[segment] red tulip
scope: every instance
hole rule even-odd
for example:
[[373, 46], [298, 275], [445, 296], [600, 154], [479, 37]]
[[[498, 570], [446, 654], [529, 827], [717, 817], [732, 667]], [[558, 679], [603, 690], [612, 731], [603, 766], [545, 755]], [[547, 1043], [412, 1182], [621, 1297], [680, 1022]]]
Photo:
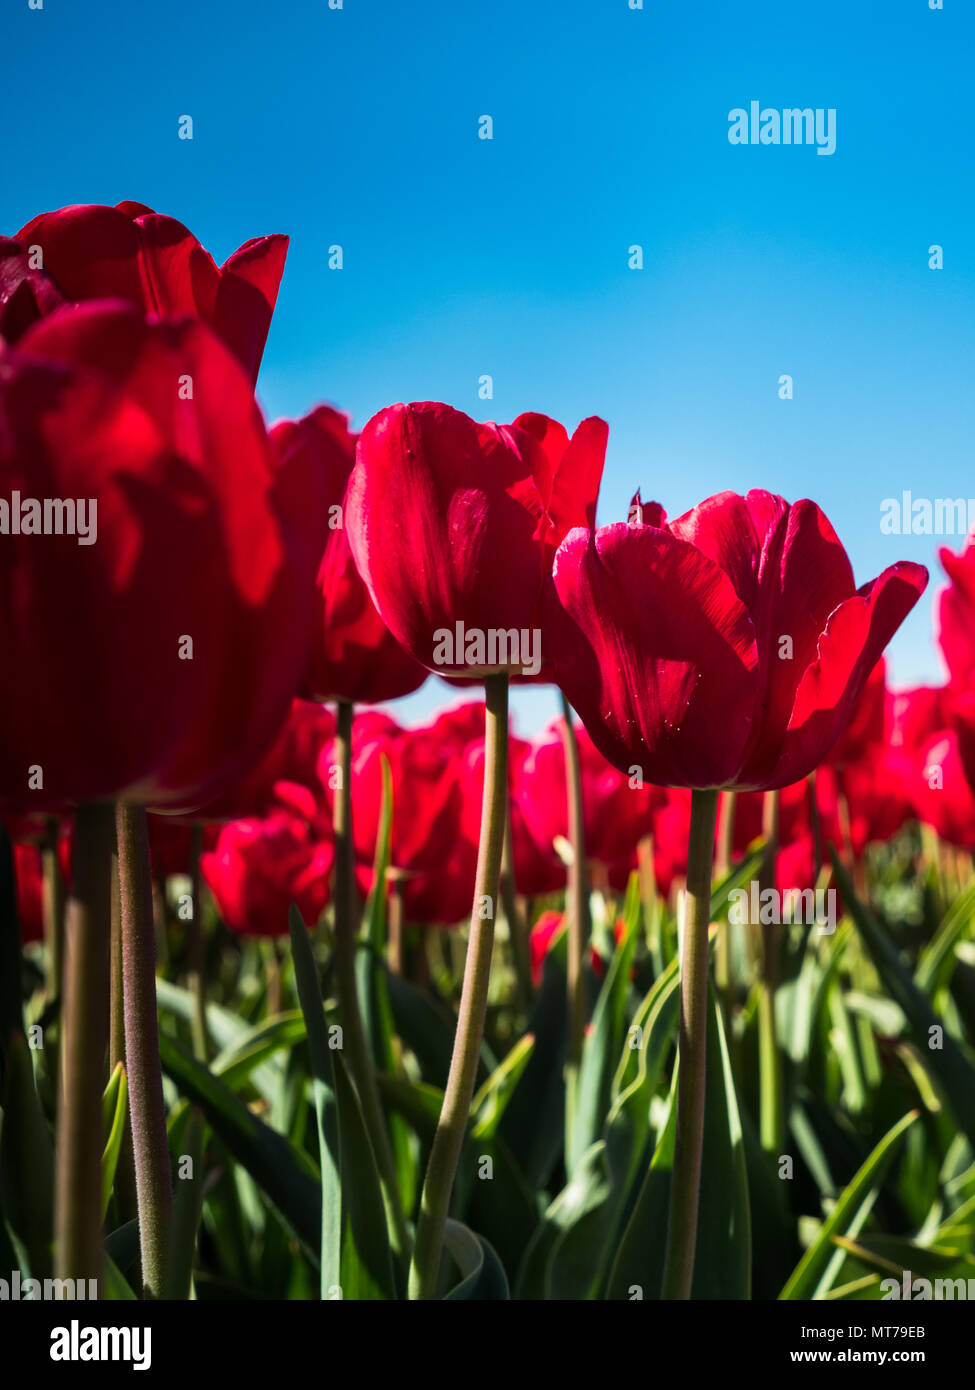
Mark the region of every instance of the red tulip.
[[[41, 847], [35, 841], [25, 841], [12, 844], [18, 918], [22, 943], [43, 940], [43, 871]], [[62, 878], [70, 885], [73, 836], [70, 823], [66, 821], [58, 837], [58, 861]]]
[[8, 804], [56, 807], [64, 802], [118, 797], [151, 805], [191, 806], [215, 795], [263, 752], [283, 722], [306, 659], [315, 602], [314, 579], [324, 540], [314, 478], [276, 466], [246, 373], [209, 329], [196, 321], [152, 322], [128, 306], [93, 304], [60, 311], [38, 322], [4, 358], [0, 389], [0, 498], [84, 499], [88, 534], [10, 534], [0, 547], [0, 643], [18, 659], [7, 661], [0, 676], [0, 787]]
[[886, 664], [883, 657], [873, 669], [867, 679], [848, 725], [828, 755], [829, 763], [836, 765], [843, 765], [855, 762], [883, 745], [885, 734], [886, 682]]
[[953, 682], [965, 687], [975, 686], [975, 539], [970, 537], [961, 554], [956, 556], [947, 546], [939, 550], [939, 557], [949, 577], [950, 583], [939, 592], [936, 607], [936, 634]]
[[[146, 312], [168, 317], [188, 315], [208, 323], [241, 362], [252, 383], [256, 382], [287, 253], [288, 238], [277, 234], [247, 241], [219, 268], [184, 225], [139, 203], [123, 202], [116, 206], [74, 205], [35, 217], [14, 237], [19, 256], [7, 238], [0, 245], [0, 332], [11, 342], [37, 319], [62, 304], [97, 299], [124, 300]], [[44, 264], [36, 265], [38, 247]]]
[[532, 984], [537, 988], [541, 984], [545, 958], [556, 937], [565, 924], [565, 914], [554, 910], [543, 911], [530, 930], [529, 942]]
[[310, 465], [320, 469], [324, 480], [329, 535], [318, 573], [319, 607], [304, 685], [322, 699], [340, 699], [368, 705], [396, 699], [418, 689], [428, 674], [395, 640], [381, 619], [353, 562], [341, 510], [355, 458], [356, 437], [348, 429], [347, 417], [323, 405], [299, 421], [282, 421], [273, 426], [269, 436], [282, 461], [302, 453]]
[[959, 751], [957, 734], [951, 730], [941, 730], [921, 747], [918, 760], [915, 804], [919, 819], [934, 828], [940, 838], [946, 842], [965, 849], [975, 849], [975, 795], [966, 778]]
[[823, 759], [845, 729], [880, 653], [926, 586], [924, 567], [902, 561], [857, 591], [845, 551], [822, 512], [809, 500], [792, 504], [762, 491], [743, 497], [723, 492], [664, 526], [614, 524], [594, 532], [574, 530], [560, 546], [546, 598], [546, 649], [564, 690], [603, 755], [622, 771], [638, 766], [646, 779], [663, 786], [779, 788], [804, 776]]
[[223, 920], [231, 930], [247, 935], [270, 936], [287, 934], [290, 903], [296, 903], [309, 927], [317, 922], [328, 903], [334, 850], [325, 822], [312, 823], [286, 809], [278, 807], [265, 818], [232, 822], [222, 828], [214, 850], [201, 856], [202, 873], [215, 898]]
[[[583, 729], [578, 732], [586, 858], [605, 867], [610, 885], [623, 889], [635, 862], [636, 848], [641, 838], [650, 832], [652, 808], [666, 799], [660, 789], [641, 784], [631, 786], [629, 779], [608, 763]], [[564, 746], [559, 721], [555, 721], [512, 777], [513, 793], [521, 806], [529, 832], [547, 854], [554, 857], [553, 843], [557, 837], [569, 838]]]
[[[429, 729], [403, 730], [384, 714], [368, 712], [354, 718], [352, 741], [352, 769], [353, 836], [361, 886], [368, 890], [380, 825], [382, 790], [381, 757], [389, 760], [392, 784], [392, 820], [390, 842], [390, 867], [400, 880], [406, 921], [450, 925], [460, 920], [470, 908], [476, 850], [463, 833], [459, 758], [453, 741]], [[319, 778], [330, 799], [336, 758], [330, 746], [320, 755]]]
[[331, 745], [335, 734], [335, 716], [325, 706], [297, 698], [292, 703], [287, 719], [269, 750], [219, 797], [200, 806], [192, 815], [192, 819], [208, 823], [263, 817], [274, 805], [276, 784], [282, 781], [300, 784], [313, 790], [320, 800], [321, 794], [318, 778], [319, 760], [323, 750]]
[[389, 630], [420, 663], [441, 674], [478, 677], [494, 672], [539, 671], [538, 603], [558, 543], [572, 526], [591, 524], [605, 444], [606, 425], [594, 419], [584, 421], [569, 443], [562, 427], [539, 416], [523, 416], [513, 425], [480, 424], [443, 404], [394, 405], [373, 418], [362, 432], [346, 501], [346, 526], [356, 564]]

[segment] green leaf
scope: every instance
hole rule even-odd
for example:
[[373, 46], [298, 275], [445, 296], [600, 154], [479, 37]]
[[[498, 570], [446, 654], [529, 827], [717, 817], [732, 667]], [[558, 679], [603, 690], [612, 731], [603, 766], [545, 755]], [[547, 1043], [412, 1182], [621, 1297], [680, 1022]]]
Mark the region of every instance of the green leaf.
[[475, 1138], [490, 1138], [496, 1133], [508, 1103], [529, 1060], [535, 1045], [535, 1038], [530, 1034], [526, 1034], [516, 1043], [473, 1098], [470, 1113], [475, 1119], [473, 1134]]
[[289, 913], [289, 927], [299, 999], [306, 1026], [313, 1076], [313, 1093], [318, 1126], [322, 1188], [320, 1253], [321, 1297], [328, 1300], [341, 1285], [342, 1226], [343, 1222], [339, 1115], [335, 1089], [335, 1074], [318, 974], [306, 928], [299, 909], [292, 903]]
[[127, 1077], [122, 1063], [118, 1061], [103, 1096], [103, 1128], [108, 1130], [101, 1163], [102, 1183], [102, 1218], [104, 1222], [111, 1197], [119, 1155], [121, 1151], [128, 1111]]
[[[904, 1012], [918, 1045], [918, 1052], [928, 1069], [940, 1083], [956, 1121], [971, 1143], [975, 1146], [975, 1068], [932, 1007], [927, 996], [916, 984], [885, 933], [870, 913], [856, 897], [850, 878], [836, 854], [832, 850], [834, 866], [840, 891], [875, 966], [888, 991]], [[941, 1047], [929, 1047], [931, 1029], [940, 1029]]]
[[779, 1296], [782, 1301], [822, 1298], [831, 1286], [836, 1252], [833, 1237], [839, 1235], [857, 1238], [878, 1194], [889, 1163], [901, 1138], [918, 1117], [918, 1111], [912, 1111], [901, 1118], [877, 1145], [840, 1195], [814, 1241], [808, 1248]]
[[558, 1161], [564, 1145], [564, 1108], [565, 1100], [563, 1074], [566, 1055], [567, 1021], [567, 934], [564, 927], [545, 956], [542, 979], [525, 1030], [535, 1038], [535, 1044], [527, 1065], [509, 1101], [499, 1129], [527, 1183], [535, 1190], [545, 1187]]
[[290, 1228], [316, 1260], [319, 1256], [321, 1232], [321, 1196], [318, 1171], [306, 1154], [258, 1118], [225, 1084], [164, 1033], [160, 1033], [160, 1050], [162, 1066], [181, 1092], [200, 1108], [213, 1130], [266, 1194]]
[[165, 1297], [170, 1300], [187, 1300], [190, 1296], [196, 1240], [202, 1210], [204, 1178], [203, 1164], [204, 1150], [204, 1122], [202, 1112], [194, 1107], [189, 1114], [185, 1135], [180, 1140], [180, 1156], [191, 1159], [192, 1175], [188, 1177], [177, 1175], [175, 1186], [169, 1255], [167, 1260]]
[[0, 1131], [0, 1202], [11, 1231], [24, 1253], [32, 1278], [51, 1277], [52, 1267], [54, 1159], [52, 1140], [36, 1091], [30, 1052], [25, 1036], [18, 1032], [9, 1037], [3, 1091], [3, 1125]]
[[223, 1048], [211, 1064], [212, 1069], [230, 1088], [237, 1089], [247, 1082], [256, 1068], [261, 1067], [281, 1050], [289, 1050], [301, 1043], [306, 1037], [306, 1028], [300, 1010], [293, 1010], [272, 1017], [250, 1028]]
[[397, 1297], [381, 1182], [357, 1097], [347, 1077], [341, 1056], [331, 1048], [317, 970], [304, 922], [296, 905], [290, 906], [289, 923], [298, 992], [306, 1026], [313, 1073], [313, 1089], [318, 1124], [323, 1182], [321, 1248], [321, 1298], [333, 1299], [339, 1289], [343, 1299], [389, 1299]]
[[[747, 1172], [741, 1124], [721, 1016], [713, 991], [709, 991], [704, 1142], [692, 1299], [748, 1299], [751, 1285], [751, 1238]], [[676, 1096], [677, 1068], [675, 1064], [668, 1117], [626, 1229], [609, 1278], [607, 1298], [628, 1299], [632, 1286], [640, 1286], [644, 1298], [660, 1298], [676, 1126]]]
[[922, 948], [914, 978], [918, 988], [930, 997], [949, 984], [955, 964], [955, 948], [975, 916], [975, 881], [949, 906], [934, 937]]
[[631, 876], [623, 913], [624, 936], [614, 952], [598, 997], [591, 1024], [585, 1037], [574, 1111], [569, 1129], [566, 1157], [566, 1170], [571, 1174], [581, 1156], [600, 1137], [609, 1103], [611, 1085], [621, 1050], [626, 1023], [625, 1015], [630, 972], [637, 942], [637, 929], [641, 921], [641, 907], [638, 876]]
[[447, 1219], [443, 1244], [459, 1270], [462, 1278], [444, 1296], [445, 1301], [479, 1300], [502, 1301], [510, 1298], [507, 1279], [502, 1265], [492, 1246], [484, 1239], [456, 1220]]

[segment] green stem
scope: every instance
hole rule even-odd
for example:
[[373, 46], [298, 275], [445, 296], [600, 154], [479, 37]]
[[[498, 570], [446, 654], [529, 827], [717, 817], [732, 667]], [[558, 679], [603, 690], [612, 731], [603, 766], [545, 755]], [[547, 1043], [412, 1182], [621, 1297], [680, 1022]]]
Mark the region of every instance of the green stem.
[[662, 1291], [664, 1299], [689, 1300], [693, 1281], [703, 1149], [705, 1098], [708, 976], [708, 936], [713, 853], [718, 791], [693, 790], [681, 964], [681, 1008], [678, 1054], [677, 1118]]
[[[775, 1016], [775, 999], [778, 971], [779, 941], [775, 925], [765, 924], [761, 926], [762, 962], [758, 1012], [760, 1079], [760, 1134], [762, 1147], [774, 1156], [780, 1155], [784, 1136], [783, 1079]], [[765, 792], [763, 807], [763, 829], [765, 848], [760, 876], [760, 894], [769, 888], [775, 889], [779, 833], [780, 794], [778, 790]]]
[[359, 911], [356, 893], [351, 791], [351, 754], [353, 707], [352, 702], [340, 700], [337, 707], [336, 756], [341, 774], [333, 805], [333, 823], [335, 843], [335, 976], [347, 1058], [378, 1168], [394, 1254], [405, 1255], [409, 1248], [409, 1239], [397, 1177], [395, 1160], [380, 1100], [373, 1063], [367, 1043], [359, 1005], [356, 974], [356, 950]]
[[[121, 903], [117, 853], [113, 853], [111, 861], [111, 917], [110, 984], [109, 1072], [113, 1072], [119, 1061], [125, 1067], [125, 1025], [121, 911]], [[124, 1131], [117, 1163], [113, 1188], [119, 1224], [138, 1217], [135, 1169], [130, 1119], [126, 1114]]]
[[501, 866], [500, 891], [502, 906], [509, 933], [516, 980], [519, 1006], [526, 1009], [530, 1004], [532, 993], [530, 947], [527, 927], [517, 899], [517, 889], [514, 876], [510, 800], [506, 800], [504, 837]]
[[435, 1299], [445, 1226], [456, 1172], [465, 1135], [478, 1067], [488, 999], [496, 907], [499, 889], [507, 794], [508, 674], [499, 674], [486, 677], [485, 766], [479, 850], [464, 978], [449, 1074], [424, 1182], [408, 1291], [411, 1299]]
[[190, 853], [190, 867], [191, 893], [189, 929], [189, 952], [190, 978], [193, 997], [193, 1015], [191, 1025], [194, 1055], [205, 1064], [208, 1058], [208, 1033], [206, 1013], [206, 945], [201, 908], [201, 878], [200, 863], [202, 848], [203, 826], [195, 822], [191, 830]]
[[[728, 874], [732, 864], [736, 805], [736, 791], [726, 790], [719, 795], [718, 825], [715, 870], [715, 879], [720, 884]], [[732, 923], [729, 917], [719, 929], [715, 948], [715, 980], [723, 1005], [725, 1021], [730, 1034], [732, 1003]]]
[[61, 1084], [58, 1108], [55, 1187], [56, 1276], [60, 1278], [100, 1279], [102, 1270], [101, 1211], [101, 1160], [103, 1144], [101, 1108], [108, 1034], [108, 975], [110, 932], [110, 870], [113, 834], [110, 806], [90, 804], [82, 806], [76, 814], [73, 883], [66, 914], [62, 1029]]
[[563, 716], [561, 731], [564, 751], [569, 822], [569, 834], [573, 855], [569, 871], [568, 891], [567, 990], [569, 1031], [566, 1070], [566, 1134], [571, 1133], [577, 1100], [576, 1094], [584, 1042], [586, 1019], [585, 977], [583, 967], [584, 955], [591, 933], [579, 748], [570, 706], [560, 691]]
[[47, 961], [46, 998], [50, 1002], [58, 998], [61, 988], [64, 929], [65, 887], [58, 858], [59, 840], [59, 823], [56, 817], [48, 817], [41, 848], [42, 866], [42, 900], [43, 922]]
[[135, 1166], [143, 1285], [147, 1295], [158, 1299], [164, 1292], [172, 1214], [172, 1186], [158, 1041], [152, 887], [147, 822], [144, 808], [119, 802], [116, 811], [120, 891], [125, 1040], [130, 1116]]

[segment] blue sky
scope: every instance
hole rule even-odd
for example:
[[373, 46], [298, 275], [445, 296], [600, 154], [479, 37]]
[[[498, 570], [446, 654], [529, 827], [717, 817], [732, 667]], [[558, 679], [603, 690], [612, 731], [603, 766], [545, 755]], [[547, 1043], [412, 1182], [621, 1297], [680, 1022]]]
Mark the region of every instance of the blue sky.
[[[322, 399], [349, 411], [358, 426], [391, 400], [439, 398], [486, 420], [541, 409], [570, 425], [595, 412], [611, 424], [599, 521], [620, 519], [637, 484], [676, 514], [717, 489], [759, 486], [819, 501], [848, 547], [860, 583], [899, 557], [928, 563], [933, 586], [889, 650], [896, 685], [941, 678], [930, 630], [931, 596], [940, 579], [935, 537], [881, 534], [880, 503], [908, 487], [917, 496], [975, 496], [972, 447], [975, 406], [975, 117], [971, 100], [975, 15], [962, 0], [931, 12], [927, 0], [722, 4], [563, 0], [347, 0], [335, 11], [323, 0], [208, 0], [203, 4], [141, 3], [6, 0], [0, 12], [0, 77], [6, 128], [0, 230], [12, 232], [38, 212], [72, 202], [142, 201], [183, 220], [220, 261], [248, 236], [285, 230], [293, 240], [258, 393], [270, 418], [303, 412]], [[836, 153], [825, 158], [808, 146], [731, 146], [727, 113], [755, 99], [764, 107], [836, 108]], [[535, 728], [556, 710], [552, 691], [516, 695], [520, 726]], [[410, 719], [456, 696], [433, 681], [401, 708]], [[944, 270], [928, 269], [928, 246], [944, 246]], [[344, 269], [328, 270], [327, 247], [343, 246]], [[193, 116], [194, 140], [177, 139], [179, 116]], [[477, 139], [479, 116], [494, 118], [494, 140]], [[477, 399], [480, 375], [493, 376], [494, 400]], [[627, 268], [630, 245], [643, 246], [644, 270]], [[778, 399], [780, 375], [794, 377], [794, 400]]]

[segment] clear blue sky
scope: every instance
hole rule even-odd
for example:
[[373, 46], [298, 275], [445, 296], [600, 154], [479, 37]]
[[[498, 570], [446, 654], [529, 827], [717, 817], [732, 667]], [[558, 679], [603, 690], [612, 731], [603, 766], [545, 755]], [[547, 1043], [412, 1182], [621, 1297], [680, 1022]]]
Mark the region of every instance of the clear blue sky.
[[[42, 12], [8, 0], [0, 7], [0, 74], [5, 130], [0, 229], [11, 233], [34, 214], [69, 202], [143, 201], [186, 222], [219, 261], [250, 235], [285, 230], [293, 241], [258, 392], [270, 418], [303, 412], [322, 399], [351, 412], [357, 425], [391, 401], [438, 397], [481, 418], [507, 419], [532, 408], [567, 422], [598, 412], [611, 426], [599, 521], [621, 519], [636, 484], [676, 514], [715, 490], [759, 486], [819, 501], [839, 529], [861, 583], [898, 557], [927, 562], [939, 583], [935, 537], [881, 535], [880, 504], [888, 495], [975, 496], [975, 97], [975, 14], [964, 0], [932, 13], [926, 0], [662, 3], [631, 12], [626, 0], [346, 0], [339, 12], [322, 0], [87, 1], [45, 0]], [[731, 146], [727, 113], [754, 100], [766, 107], [835, 107], [837, 150], [828, 158], [809, 147]], [[930, 591], [890, 649], [895, 684], [940, 678], [931, 638]], [[517, 697], [522, 728], [545, 722], [556, 707], [551, 691]], [[454, 696], [434, 681], [402, 708], [411, 718]], [[494, 401], [477, 400], [480, 374], [494, 376]], [[326, 248], [341, 243], [345, 269], [327, 269]], [[645, 270], [627, 269], [627, 248], [643, 245]], [[943, 244], [945, 269], [928, 270], [930, 244]], [[795, 399], [778, 399], [778, 376], [793, 375]], [[178, 117], [193, 116], [194, 141], [177, 139]], [[494, 141], [477, 139], [478, 117], [493, 116]]]

